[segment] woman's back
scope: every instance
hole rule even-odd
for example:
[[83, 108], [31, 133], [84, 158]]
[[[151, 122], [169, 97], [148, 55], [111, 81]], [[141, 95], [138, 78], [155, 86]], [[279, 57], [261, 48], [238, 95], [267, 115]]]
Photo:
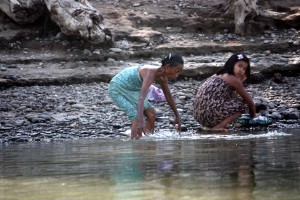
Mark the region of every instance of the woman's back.
[[194, 103], [194, 116], [196, 120], [200, 123], [205, 126], [212, 127], [227, 116], [233, 113], [237, 112], [237, 110], [245, 109], [245, 106], [237, 96], [234, 91], [234, 88], [228, 84], [217, 75], [213, 75], [204, 82], [197, 90], [197, 91]]

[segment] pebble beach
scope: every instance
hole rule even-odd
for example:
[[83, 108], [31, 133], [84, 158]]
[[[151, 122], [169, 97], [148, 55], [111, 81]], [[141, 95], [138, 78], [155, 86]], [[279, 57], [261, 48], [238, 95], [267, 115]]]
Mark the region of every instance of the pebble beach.
[[[299, 74], [300, 58], [300, 33], [299, 29], [291, 27], [282, 28], [270, 25], [270, 27], [253, 34], [242, 36], [235, 34], [227, 23], [223, 24], [224, 20], [209, 12], [209, 6], [221, 5], [222, 1], [187, 1], [182, 2], [164, 1], [155, 1], [151, 2], [137, 1], [133, 3], [129, 1], [91, 1], [103, 14], [107, 24], [116, 35], [114, 44], [110, 47], [87, 43], [83, 40], [70, 37], [55, 29], [43, 34], [40, 26], [24, 28], [7, 19], [4, 14], [0, 15], [0, 21], [3, 25], [0, 29], [0, 94], [0, 143], [29, 142], [46, 142], [60, 140], [70, 140], [86, 138], [121, 137], [127, 137], [124, 133], [130, 129], [131, 124], [128, 118], [113, 103], [107, 94], [107, 85], [112, 76], [124, 68], [136, 64], [157, 64], [163, 56], [171, 52], [177, 52], [183, 54], [186, 65], [179, 80], [170, 82], [170, 87], [181, 116], [182, 124], [182, 135], [186, 132], [198, 134], [203, 133], [203, 127], [193, 119], [193, 104], [195, 91], [202, 81], [222, 66], [231, 53], [241, 52], [246, 54], [251, 59], [251, 71], [255, 76], [246, 88], [252, 97], [260, 114], [272, 118], [274, 122], [265, 129], [300, 128], [300, 78]], [[161, 103], [153, 103], [157, 109], [156, 132], [175, 129], [170, 123], [174, 115], [165, 101]], [[220, 21], [213, 28], [211, 24], [216, 20]], [[276, 73], [280, 76], [277, 80], [273, 79]], [[199, 14], [203, 13], [205, 21]]]
[[[0, 91], [0, 143], [43, 141], [47, 142], [57, 140], [71, 140], [85, 138], [120, 137], [126, 137], [124, 133], [130, 128], [131, 124], [128, 118], [113, 103], [107, 93], [107, 83], [102, 82], [96, 83], [55, 86], [43, 86], [11, 87]], [[300, 105], [300, 77], [284, 77], [283, 83], [277, 83], [270, 79], [264, 81], [258, 84], [251, 84], [247, 85], [247, 90], [252, 96], [258, 110], [261, 115], [271, 117], [274, 123], [267, 128], [273, 129], [286, 128], [300, 128], [300, 115], [299, 111]], [[195, 121], [193, 117], [193, 104], [195, 91], [201, 82], [197, 80], [188, 78], [170, 82], [170, 88], [174, 98], [182, 120], [182, 135], [185, 132], [194, 132], [200, 135], [202, 126]], [[169, 129], [174, 131], [174, 127], [170, 123], [174, 115], [165, 101], [160, 103], [153, 103], [157, 110], [156, 131]]]

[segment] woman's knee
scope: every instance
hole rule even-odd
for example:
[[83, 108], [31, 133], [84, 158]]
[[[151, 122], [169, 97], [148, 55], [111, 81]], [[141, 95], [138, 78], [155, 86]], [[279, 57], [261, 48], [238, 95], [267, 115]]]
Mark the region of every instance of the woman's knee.
[[155, 120], [156, 112], [155, 108], [150, 108], [146, 110], [145, 111], [145, 115], [148, 119], [152, 119]]

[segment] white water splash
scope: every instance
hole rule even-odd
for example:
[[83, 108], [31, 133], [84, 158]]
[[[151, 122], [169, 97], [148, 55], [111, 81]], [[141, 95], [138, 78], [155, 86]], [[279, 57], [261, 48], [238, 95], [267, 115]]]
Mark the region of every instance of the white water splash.
[[272, 138], [292, 135], [293, 134], [289, 134], [282, 131], [261, 131], [248, 133], [246, 132], [238, 133], [234, 132], [232, 133], [228, 132], [224, 133], [197, 133], [185, 132], [180, 134], [182, 135], [179, 135], [179, 133], [175, 131], [165, 130], [160, 130], [160, 132], [157, 132], [153, 134], [142, 138], [142, 139], [147, 140], [199, 140], [203, 139], [208, 140], [206, 139], [213, 140], [241, 140], [245, 139], [266, 138]]

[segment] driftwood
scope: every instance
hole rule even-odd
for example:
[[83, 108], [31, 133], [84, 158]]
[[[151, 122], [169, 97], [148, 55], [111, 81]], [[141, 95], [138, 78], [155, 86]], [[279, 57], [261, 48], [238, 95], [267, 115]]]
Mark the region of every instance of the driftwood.
[[[70, 36], [77, 36], [83, 38], [88, 41], [92, 43], [98, 44], [103, 43], [108, 43], [112, 41], [111, 33], [110, 30], [104, 28], [103, 23], [103, 18], [99, 11], [94, 8], [87, 0], [0, 0], [0, 9], [8, 16], [16, 22], [20, 24], [28, 24], [32, 23], [42, 16], [46, 14], [50, 14], [51, 20], [58, 25], [63, 33]], [[46, 12], [48, 9], [48, 13]]]
[[291, 26], [295, 27], [296, 28], [300, 28], [300, 7], [298, 7], [291, 9], [292, 13], [293, 14], [288, 15], [283, 18], [283, 21]]
[[103, 18], [99, 11], [94, 8], [90, 4], [87, 0], [44, 0], [44, 1], [51, 16], [52, 21], [56, 23], [64, 34], [69, 35], [75, 36], [79, 36], [89, 41], [89, 42], [98, 44], [101, 43], [110, 42], [112, 39], [109, 30], [105, 29], [102, 23], [103, 22]]
[[29, 0], [31, 1], [25, 0], [0, 0], [0, 10], [16, 22], [23, 25], [24, 24], [28, 24], [32, 23], [38, 19], [40, 17], [45, 14], [46, 8], [45, 3], [41, 0]]
[[250, 18], [258, 17], [262, 21], [276, 20], [284, 22], [287, 22], [291, 24], [299, 24], [299, 22], [300, 10], [294, 10], [296, 11], [291, 10], [291, 12], [278, 12], [270, 10], [263, 9], [258, 6], [257, 3], [258, 0], [227, 0], [227, 5], [225, 9], [226, 13], [224, 14], [232, 14], [234, 17], [235, 29], [235, 33], [237, 34], [244, 35], [246, 34], [245, 21], [247, 17], [251, 16]]
[[234, 16], [235, 32], [236, 34], [245, 35], [245, 20], [248, 15], [254, 12], [257, 12], [257, 0], [229, 0], [226, 9], [225, 7], [226, 13], [227, 14], [233, 14]]
[[[20, 24], [28, 24], [33, 22], [43, 15], [49, 14], [52, 21], [58, 25], [63, 33], [67, 35], [76, 36], [83, 38], [92, 43], [98, 44], [103, 43], [112, 42], [111, 32], [103, 27], [103, 18], [99, 11], [92, 6], [87, 0], [0, 0], [0, 9], [7, 15], [16, 22]], [[235, 29], [235, 33], [242, 35], [246, 35], [249, 19], [254, 19], [259, 21], [259, 23], [269, 25], [268, 22], [278, 22], [284, 24], [291, 25], [291, 27], [299, 27], [300, 14], [300, 10], [298, 6], [294, 6], [294, 8], [289, 10], [287, 8], [284, 12], [280, 12], [275, 9], [273, 10], [260, 7], [257, 3], [267, 2], [269, 0], [226, 0], [225, 15], [232, 15], [234, 19]], [[294, 2], [294, 0], [287, 0], [290, 4]], [[224, 7], [222, 7], [222, 13], [224, 13]]]

